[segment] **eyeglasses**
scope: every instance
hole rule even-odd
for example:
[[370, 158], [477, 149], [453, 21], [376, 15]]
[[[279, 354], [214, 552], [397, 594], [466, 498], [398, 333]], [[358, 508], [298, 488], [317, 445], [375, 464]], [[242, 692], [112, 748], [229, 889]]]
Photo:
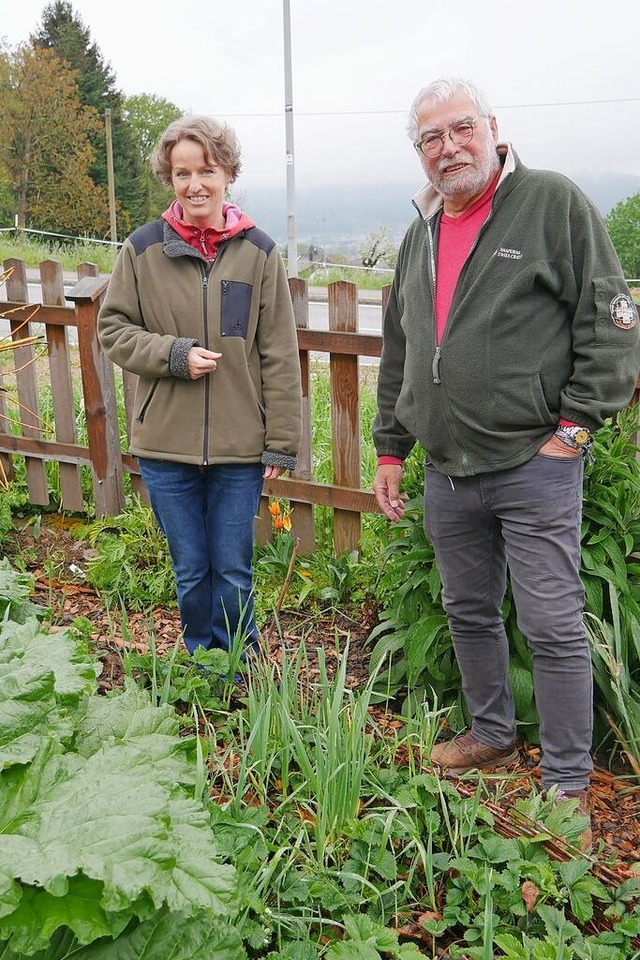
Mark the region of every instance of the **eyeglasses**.
[[453, 124], [445, 131], [430, 133], [420, 141], [414, 144], [415, 148], [424, 156], [431, 159], [438, 158], [444, 149], [445, 137], [448, 135], [453, 144], [457, 146], [463, 146], [470, 142], [474, 135], [474, 131], [481, 117], [467, 118]]

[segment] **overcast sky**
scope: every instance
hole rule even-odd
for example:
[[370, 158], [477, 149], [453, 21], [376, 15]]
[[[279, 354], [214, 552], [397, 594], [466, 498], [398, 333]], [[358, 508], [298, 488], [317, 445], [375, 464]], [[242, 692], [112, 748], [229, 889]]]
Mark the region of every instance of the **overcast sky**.
[[[422, 185], [421, 168], [405, 132], [407, 111], [417, 90], [439, 76], [452, 74], [470, 77], [486, 90], [497, 117], [501, 138], [511, 140], [526, 165], [557, 169], [568, 175], [613, 172], [640, 175], [640, 0], [535, 0], [507, 5], [501, 0], [296, 0], [290, 0], [294, 131], [294, 167], [296, 187], [322, 186], [337, 182]], [[146, 93], [165, 97], [183, 110], [226, 118], [236, 129], [243, 147], [243, 170], [237, 185], [240, 190], [262, 185], [286, 185], [283, 0], [181, 0], [167, 4], [145, 0], [72, 0], [72, 5], [115, 74], [117, 86], [126, 95]], [[11, 47], [26, 40], [40, 23], [44, 0], [5, 0], [0, 35]]]

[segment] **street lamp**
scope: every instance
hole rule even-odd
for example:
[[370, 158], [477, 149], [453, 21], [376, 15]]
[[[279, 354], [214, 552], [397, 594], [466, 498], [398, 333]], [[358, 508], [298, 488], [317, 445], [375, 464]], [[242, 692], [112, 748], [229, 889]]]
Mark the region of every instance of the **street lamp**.
[[298, 277], [297, 258], [297, 245], [295, 219], [295, 181], [294, 158], [293, 119], [293, 103], [291, 61], [291, 44], [290, 5], [289, 0], [283, 0], [284, 44], [285, 92], [286, 167], [287, 171], [286, 185], [287, 189], [287, 241], [288, 263], [288, 277]]

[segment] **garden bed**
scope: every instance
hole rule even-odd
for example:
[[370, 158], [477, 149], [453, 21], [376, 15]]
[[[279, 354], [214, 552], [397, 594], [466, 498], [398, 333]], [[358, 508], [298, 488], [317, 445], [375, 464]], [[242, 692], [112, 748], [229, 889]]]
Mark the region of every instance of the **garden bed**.
[[[82, 573], [91, 554], [88, 545], [70, 534], [52, 518], [37, 528], [31, 524], [16, 528], [5, 540], [6, 555], [13, 564], [28, 571], [35, 579], [35, 600], [52, 611], [52, 627], [69, 625], [75, 618], [85, 618], [91, 625], [91, 638], [103, 667], [100, 683], [104, 692], [120, 686], [123, 679], [122, 655], [125, 650], [147, 651], [150, 624], [146, 614], [127, 612], [124, 630], [121, 611], [106, 609], [96, 591], [83, 580]], [[640, 787], [627, 769], [611, 773], [603, 762], [596, 765], [592, 780], [592, 817], [596, 862], [606, 878], [622, 881], [640, 871]], [[335, 666], [348, 642], [349, 656], [346, 683], [354, 690], [367, 681], [369, 649], [365, 643], [375, 622], [375, 611], [365, 610], [358, 621], [334, 610], [311, 617], [303, 612], [282, 610], [277, 622], [268, 623], [262, 632], [272, 660], [277, 661], [289, 648], [293, 653], [303, 641], [309, 654], [309, 671], [314, 672], [314, 651], [322, 646], [329, 670]], [[509, 769], [509, 789], [501, 794], [500, 800], [486, 798], [499, 825], [503, 819], [505, 831], [510, 828], [509, 810], [518, 797], [528, 793], [539, 785], [539, 749], [525, 742], [520, 748], [518, 762]], [[158, 608], [153, 613], [153, 629], [159, 654], [172, 650], [181, 629], [176, 608]], [[378, 708], [379, 729], [398, 722]], [[457, 784], [464, 793], [464, 781]]]

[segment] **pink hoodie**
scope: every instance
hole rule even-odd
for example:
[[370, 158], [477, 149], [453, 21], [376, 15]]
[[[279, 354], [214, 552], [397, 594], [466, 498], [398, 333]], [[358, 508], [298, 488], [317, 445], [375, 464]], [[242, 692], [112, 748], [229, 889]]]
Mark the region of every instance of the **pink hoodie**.
[[212, 228], [201, 229], [183, 220], [183, 209], [179, 201], [175, 200], [162, 216], [183, 239], [211, 261], [215, 260], [220, 246], [224, 242], [245, 230], [255, 226], [254, 222], [236, 206], [230, 203], [224, 203], [222, 211], [225, 218], [225, 226], [223, 230]]

